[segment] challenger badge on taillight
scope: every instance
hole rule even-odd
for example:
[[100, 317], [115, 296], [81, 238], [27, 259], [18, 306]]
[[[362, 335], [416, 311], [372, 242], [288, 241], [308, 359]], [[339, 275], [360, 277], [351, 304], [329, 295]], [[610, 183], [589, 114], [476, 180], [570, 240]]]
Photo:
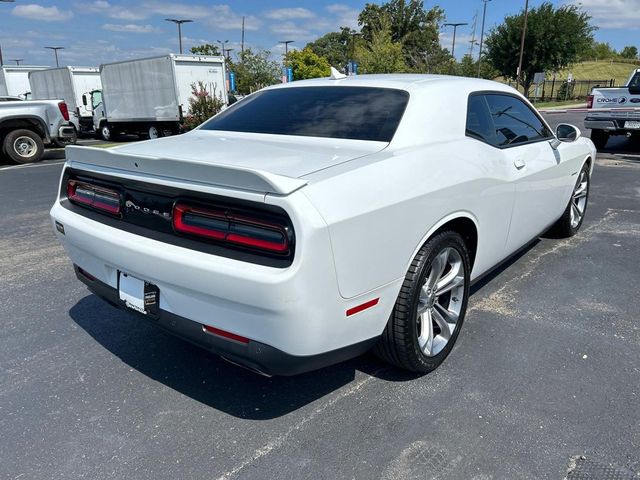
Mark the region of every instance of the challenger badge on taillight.
[[278, 254], [286, 254], [289, 250], [289, 244], [287, 232], [285, 226], [246, 215], [239, 215], [220, 210], [216, 210], [192, 206], [182, 203], [176, 203], [173, 212], [173, 227], [176, 232], [189, 235], [204, 237], [226, 243], [265, 251]]
[[121, 196], [119, 192], [114, 190], [74, 180], [69, 180], [67, 184], [67, 197], [71, 202], [113, 215], [119, 215], [121, 212]]

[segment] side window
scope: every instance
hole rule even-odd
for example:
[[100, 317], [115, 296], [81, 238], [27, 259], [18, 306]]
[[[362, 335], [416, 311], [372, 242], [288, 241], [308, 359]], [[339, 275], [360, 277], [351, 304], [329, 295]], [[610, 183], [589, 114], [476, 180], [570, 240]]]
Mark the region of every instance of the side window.
[[483, 95], [471, 95], [468, 100], [468, 104], [466, 126], [466, 135], [493, 145], [497, 144], [493, 124], [486, 100]]
[[640, 88], [640, 72], [637, 72], [630, 81], [628, 86], [629, 88], [633, 88], [635, 89]]
[[552, 138], [552, 134], [530, 107], [518, 98], [512, 96], [497, 94], [487, 94], [486, 97], [490, 112], [493, 122], [497, 139], [496, 145], [500, 147], [512, 146], [524, 143]]

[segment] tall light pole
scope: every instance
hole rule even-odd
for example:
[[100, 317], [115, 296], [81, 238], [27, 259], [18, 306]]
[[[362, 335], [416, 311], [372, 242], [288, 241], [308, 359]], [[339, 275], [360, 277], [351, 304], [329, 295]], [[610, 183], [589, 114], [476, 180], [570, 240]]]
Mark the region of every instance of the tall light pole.
[[522, 86], [523, 82], [522, 69], [524, 49], [525, 40], [526, 36], [528, 15], [528, 5], [529, 1], [525, 0], [524, 23], [521, 41], [519, 60], [517, 71], [517, 77], [518, 83], [519, 81]]
[[56, 46], [46, 46], [43, 48], [53, 50], [54, 52], [56, 64], [56, 67], [59, 67], [58, 56], [58, 50], [61, 50], [65, 48], [66, 47]]
[[479, 48], [478, 67], [478, 71], [477, 75], [478, 79], [480, 77], [481, 65], [481, 61], [483, 45], [484, 35], [485, 20], [486, 16], [487, 3], [491, 1], [492, 0], [482, 0], [484, 3], [482, 23], [481, 34], [481, 38]]
[[11, 59], [8, 61], [13, 61], [17, 63], [15, 64], [19, 66], [21, 61], [25, 60], [23, 59]]
[[468, 23], [445, 23], [444, 26], [453, 26], [454, 30], [453, 35], [453, 41], [451, 54], [455, 59], [454, 51], [455, 53], [455, 49], [456, 35], [457, 27], [462, 26], [468, 25]]
[[176, 24], [178, 28], [179, 46], [179, 53], [182, 54], [183, 52], [182, 44], [181, 25], [185, 23], [190, 23], [194, 21], [190, 19], [182, 19], [166, 18], [165, 21], [171, 22]]
[[[1, 45], [0, 48], [0, 66], [4, 65], [3, 64], [3, 60], [2, 53]], [[8, 3], [12, 3], [15, 1], [13, 0], [0, 0], [0, 2]]]
[[285, 41], [281, 41], [277, 42], [280, 44], [284, 44], [285, 46], [285, 50], [284, 65], [286, 69], [288, 66], [288, 44], [295, 42], [291, 40], [287, 40]]
[[221, 46], [221, 51], [223, 58], [225, 55], [225, 45], [230, 42], [228, 40], [220, 41], [222, 40], [217, 40], [217, 41]]
[[226, 48], [223, 53], [226, 55], [228, 62], [230, 59], [230, 52], [235, 50], [233, 49], [235, 48]]

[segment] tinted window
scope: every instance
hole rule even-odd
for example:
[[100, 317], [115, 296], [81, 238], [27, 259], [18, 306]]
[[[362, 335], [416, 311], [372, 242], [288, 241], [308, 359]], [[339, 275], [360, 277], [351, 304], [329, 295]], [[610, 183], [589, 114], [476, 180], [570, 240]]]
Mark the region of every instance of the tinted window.
[[640, 73], [636, 73], [630, 81], [628, 86], [629, 88], [633, 88], [635, 89], [640, 88]]
[[551, 133], [529, 106], [516, 97], [496, 94], [488, 94], [486, 97], [496, 134], [498, 146], [510, 146], [549, 138], [553, 137]]
[[252, 95], [235, 104], [224, 112], [203, 124], [202, 129], [273, 134], [381, 141], [388, 142], [392, 139], [405, 109], [409, 96], [406, 91], [382, 88], [335, 86], [337, 87], [297, 87], [266, 90]]
[[485, 98], [481, 95], [473, 95], [469, 97], [468, 105], [466, 131], [466, 135], [479, 139], [493, 145], [496, 143], [494, 127]]

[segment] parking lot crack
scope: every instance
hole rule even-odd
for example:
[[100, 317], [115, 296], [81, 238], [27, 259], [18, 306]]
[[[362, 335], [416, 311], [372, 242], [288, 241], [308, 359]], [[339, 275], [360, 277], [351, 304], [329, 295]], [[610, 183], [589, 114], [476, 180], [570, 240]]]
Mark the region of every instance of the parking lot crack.
[[361, 379], [352, 385], [348, 389], [343, 390], [323, 404], [316, 408], [309, 414], [290, 427], [283, 433], [254, 451], [253, 454], [233, 468], [220, 475], [216, 480], [226, 480], [232, 478], [246, 468], [262, 458], [270, 454], [284, 445], [293, 434], [303, 429], [306, 425], [328, 409], [340, 401], [358, 392], [371, 382], [375, 376], [384, 370], [389, 369], [385, 367]]

